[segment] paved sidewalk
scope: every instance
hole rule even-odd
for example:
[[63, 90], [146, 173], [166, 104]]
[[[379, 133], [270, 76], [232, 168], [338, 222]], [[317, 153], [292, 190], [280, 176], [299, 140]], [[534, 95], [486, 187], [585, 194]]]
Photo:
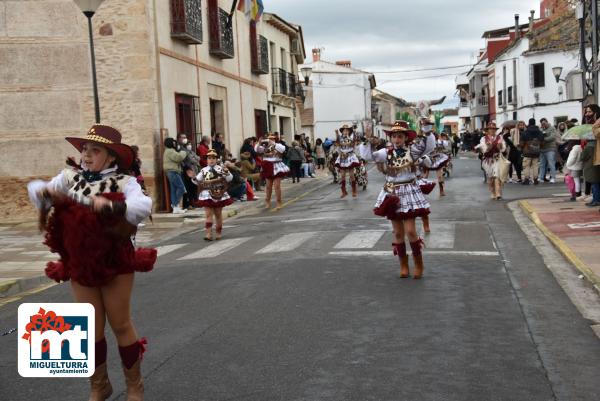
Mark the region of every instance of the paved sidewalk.
[[[49, 252], [47, 247], [43, 244], [43, 236], [37, 228], [37, 222], [25, 221], [7, 225], [0, 225], [0, 305], [16, 294], [42, 286], [52, 285], [53, 281], [49, 280], [44, 273], [44, 269], [48, 261], [57, 260], [57, 255]], [[168, 213], [156, 213], [152, 215], [153, 222], [147, 220], [139, 228], [136, 238], [136, 246], [149, 246], [187, 232], [203, 227], [204, 214], [202, 209], [195, 209], [184, 214], [176, 215]], [[293, 184], [290, 178], [282, 181], [282, 187], [285, 205], [306, 194], [310, 183], [317, 183], [310, 185], [309, 193], [328, 184], [333, 180], [327, 171], [319, 170], [316, 178], [302, 178], [299, 184]], [[235, 202], [224, 210], [224, 217], [229, 218], [249, 209], [259, 209], [264, 208], [265, 191], [258, 191], [254, 194], [260, 199], [255, 201]], [[275, 205], [273, 196], [273, 206]]]
[[546, 198], [522, 200], [519, 203], [522, 209], [528, 214], [530, 218], [567, 259], [593, 284], [596, 290], [600, 292], [600, 215], [598, 207], [587, 207], [582, 197], [575, 202], [571, 202], [568, 197], [562, 198]]

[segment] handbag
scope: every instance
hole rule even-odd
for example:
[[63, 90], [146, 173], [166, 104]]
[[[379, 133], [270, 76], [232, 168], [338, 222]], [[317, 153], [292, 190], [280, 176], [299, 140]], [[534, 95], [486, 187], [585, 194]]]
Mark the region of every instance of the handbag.
[[506, 159], [503, 155], [501, 155], [498, 160], [499, 166], [499, 177], [501, 181], [505, 183], [508, 179], [509, 171], [511, 164], [511, 162]]
[[565, 183], [570, 193], [574, 196], [576, 192], [575, 189], [575, 182], [574, 178], [570, 175], [565, 175], [564, 178]]

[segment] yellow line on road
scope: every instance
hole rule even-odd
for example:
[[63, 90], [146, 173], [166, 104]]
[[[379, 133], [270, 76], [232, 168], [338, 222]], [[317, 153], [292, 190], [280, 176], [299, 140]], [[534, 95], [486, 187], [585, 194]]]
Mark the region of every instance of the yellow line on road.
[[275, 207], [277, 208], [270, 209], [270, 212], [274, 213], [296, 202], [310, 194], [322, 188], [320, 185], [319, 187], [315, 188], [304, 193], [286, 202], [280, 207]]
[[554, 245], [563, 255], [568, 260], [598, 289], [600, 289], [600, 279], [576, 254], [568, 245], [543, 224], [538, 215], [529, 202], [525, 200], [521, 200], [519, 203], [520, 207], [527, 213], [532, 221], [538, 228]]
[[0, 298], [0, 308], [6, 305], [19, 300], [27, 296], [35, 294], [45, 290], [58, 284], [54, 282], [52, 283], [44, 284], [37, 287], [33, 289], [22, 292], [10, 297], [4, 298]]

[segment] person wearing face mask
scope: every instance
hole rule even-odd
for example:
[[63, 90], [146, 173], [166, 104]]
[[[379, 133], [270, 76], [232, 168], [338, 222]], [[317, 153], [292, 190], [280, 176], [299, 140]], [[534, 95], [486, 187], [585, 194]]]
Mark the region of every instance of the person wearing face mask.
[[183, 161], [187, 155], [187, 151], [181, 149], [177, 141], [173, 138], [167, 137], [164, 141], [165, 150], [163, 154], [163, 170], [167, 177], [169, 183], [171, 207], [173, 214], [182, 214], [186, 212], [186, 210], [181, 208], [179, 204], [186, 190], [181, 174], [182, 170], [181, 166]]
[[[423, 176], [428, 179], [429, 171], [435, 171], [441, 197], [445, 196], [445, 182], [443, 174], [444, 173], [444, 169], [448, 164], [450, 160], [449, 155], [445, 153], [445, 141], [436, 141], [436, 146], [433, 152], [429, 156], [431, 162], [431, 166], [427, 168]], [[433, 123], [427, 118], [421, 119], [421, 126], [422, 136], [428, 137], [427, 136], [433, 133]]]
[[113, 391], [108, 374], [107, 361], [106, 321], [110, 323], [117, 341], [125, 378], [128, 400], [143, 400], [144, 387], [141, 372], [141, 362], [147, 340], [139, 337], [131, 319], [131, 299], [135, 272], [147, 272], [152, 270], [157, 257], [156, 249], [135, 249], [131, 239], [140, 223], [150, 215], [152, 208], [152, 199], [144, 194], [136, 178], [127, 173], [131, 168], [135, 155], [131, 147], [121, 142], [121, 133], [116, 129], [106, 125], [94, 124], [85, 137], [70, 137], [64, 138], [80, 152], [81, 164], [70, 162], [70, 166], [48, 182], [37, 180], [28, 183], [29, 198], [40, 211], [40, 229], [45, 231], [45, 244], [61, 257], [58, 261], [48, 262], [45, 272], [48, 277], [57, 282], [69, 282], [76, 302], [93, 304], [95, 311], [95, 357], [95, 370], [90, 379], [90, 400], [104, 400], [109, 398]]
[[194, 207], [197, 197], [197, 187], [193, 182], [193, 180], [196, 176], [200, 168], [200, 158], [194, 151], [192, 145], [185, 134], [179, 134], [179, 143], [182, 149], [186, 151], [186, 156], [182, 163], [182, 171], [181, 175], [186, 191], [183, 196], [183, 209], [190, 209]]

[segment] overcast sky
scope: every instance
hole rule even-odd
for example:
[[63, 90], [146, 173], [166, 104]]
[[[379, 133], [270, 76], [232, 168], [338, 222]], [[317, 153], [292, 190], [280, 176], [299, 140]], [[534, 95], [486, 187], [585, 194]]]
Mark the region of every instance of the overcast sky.
[[[540, 0], [322, 0], [263, 0], [265, 11], [274, 13], [288, 21], [302, 26], [307, 54], [307, 62], [311, 62], [311, 48], [316, 47], [323, 48], [322, 57], [325, 61], [351, 60], [354, 67], [372, 72], [403, 70], [471, 64], [478, 49], [485, 45], [481, 35], [485, 31], [514, 25], [514, 14], [520, 14], [520, 23], [528, 22], [529, 10], [534, 10], [539, 18]], [[438, 98], [445, 95], [451, 103], [456, 104], [454, 74], [469, 69], [464, 67], [457, 69], [387, 74], [376, 74], [377, 88], [411, 101]], [[443, 75], [452, 73], [452, 76], [415, 80], [422, 77]]]

